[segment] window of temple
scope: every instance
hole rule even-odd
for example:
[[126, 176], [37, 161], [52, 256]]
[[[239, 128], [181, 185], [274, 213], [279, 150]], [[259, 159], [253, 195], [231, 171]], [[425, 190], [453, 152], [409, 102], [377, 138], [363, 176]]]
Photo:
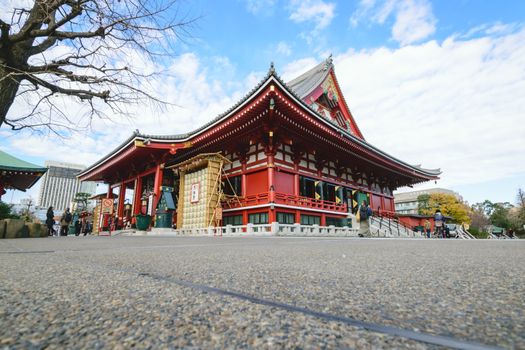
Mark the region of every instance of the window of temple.
[[294, 224], [295, 222], [295, 215], [292, 213], [277, 212], [277, 222], [281, 224]]
[[312, 198], [315, 198], [315, 180], [313, 179], [302, 176], [300, 176], [300, 196]]
[[236, 215], [234, 216], [227, 216], [223, 218], [223, 224], [224, 226], [228, 225], [232, 225], [234, 226], [238, 225], [242, 225], [242, 215]]
[[249, 223], [254, 224], [268, 224], [268, 213], [266, 212], [261, 212], [263, 213], [259, 213], [249, 214], [248, 219]]
[[330, 183], [323, 183], [323, 200], [325, 200], [335, 202], [336, 200], [336, 196], [335, 185]]
[[346, 225], [348, 220], [345, 218], [328, 217], [327, 215], [326, 220], [326, 225], [329, 226], [342, 227]]
[[241, 196], [242, 194], [242, 176], [235, 176], [227, 179], [223, 180], [223, 190], [225, 194], [230, 195], [234, 195]]
[[301, 214], [301, 224], [304, 225], [320, 225], [321, 218], [320, 216], [308, 215], [303, 214], [302, 216]]

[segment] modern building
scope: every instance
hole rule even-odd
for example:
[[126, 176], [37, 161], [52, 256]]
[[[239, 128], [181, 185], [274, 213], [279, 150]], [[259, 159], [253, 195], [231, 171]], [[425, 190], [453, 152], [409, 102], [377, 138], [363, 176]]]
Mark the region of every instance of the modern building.
[[46, 208], [53, 205], [55, 213], [59, 213], [72, 206], [72, 202], [76, 193], [83, 192], [93, 194], [96, 189], [96, 183], [92, 182], [81, 182], [77, 179], [77, 175], [87, 167], [81, 165], [55, 161], [46, 161], [45, 165], [48, 169], [45, 175], [43, 176], [38, 199], [38, 205]]
[[450, 194], [455, 196], [458, 200], [462, 200], [462, 197], [457, 193], [451, 190], [442, 188], [433, 188], [429, 189], [421, 190], [399, 193], [394, 194], [395, 209], [396, 213], [401, 214], [418, 214], [418, 197], [421, 195], [429, 195], [435, 193]]
[[[273, 223], [330, 226], [342, 226], [348, 223], [347, 218], [356, 212], [358, 203], [365, 200], [382, 216], [394, 213], [393, 191], [399, 187], [437, 179], [441, 171], [427, 169], [405, 163], [368, 143], [358, 127], [338, 84], [331, 57], [286, 84], [278, 75], [272, 63], [266, 76], [243, 98], [228, 110], [194, 131], [177, 135], [146, 135], [137, 131], [113, 151], [78, 175], [80, 180], [104, 182], [110, 186], [106, 198], [114, 198], [113, 191], [122, 194], [115, 202], [118, 217], [124, 221], [124, 202], [129, 199], [133, 214], [148, 213], [155, 217], [157, 210], [166, 210], [163, 199], [166, 191], [173, 191], [176, 206], [172, 223], [183, 229], [219, 225], [269, 224]], [[223, 181], [224, 195], [216, 180]], [[203, 221], [213, 208], [215, 214]], [[221, 203], [214, 209], [211, 203]]]

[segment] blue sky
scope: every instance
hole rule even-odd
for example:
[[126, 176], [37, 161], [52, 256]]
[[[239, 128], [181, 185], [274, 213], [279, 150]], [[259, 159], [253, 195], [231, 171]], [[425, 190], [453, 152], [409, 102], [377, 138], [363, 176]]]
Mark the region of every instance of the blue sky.
[[[39, 165], [50, 159], [90, 165], [127, 138], [134, 129], [159, 134], [188, 132], [227, 109], [254, 86], [265, 73], [272, 60], [285, 80], [296, 76], [333, 53], [336, 73], [350, 108], [367, 141], [395, 156], [410, 163], [443, 170], [442, 178], [437, 184], [427, 183], [416, 188], [441, 186], [456, 190], [471, 203], [485, 200], [514, 202], [518, 187], [525, 188], [525, 56], [525, 1], [480, 1], [375, 0], [352, 1], [318, 0], [248, 0], [214, 1], [181, 1], [181, 13], [201, 17], [183, 42], [174, 43], [179, 55], [153, 64], [131, 54], [144, 70], [157, 67], [167, 71], [165, 78], [153, 82], [157, 93], [177, 106], [166, 110], [144, 107], [130, 107], [131, 120], [115, 115], [113, 122], [95, 120], [91, 132], [71, 135], [67, 140], [31, 133], [14, 133], [4, 127], [0, 129], [1, 149]], [[37, 198], [38, 184], [28, 193], [8, 194], [4, 199], [16, 201], [29, 195]], [[14, 0], [0, 3], [0, 13], [8, 14]], [[73, 111], [82, 109], [76, 102], [63, 100], [64, 107]], [[21, 102], [12, 108], [13, 114], [28, 106]]]

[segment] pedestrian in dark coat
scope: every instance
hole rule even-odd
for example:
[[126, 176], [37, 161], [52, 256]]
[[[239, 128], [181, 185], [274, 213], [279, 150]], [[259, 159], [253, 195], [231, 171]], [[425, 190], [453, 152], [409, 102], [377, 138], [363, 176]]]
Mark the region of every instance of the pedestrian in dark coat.
[[72, 221], [72, 215], [68, 207], [65, 212], [63, 214], [60, 221], [61, 228], [60, 231], [60, 235], [63, 236], [68, 236], [69, 226]]
[[55, 225], [53, 208], [54, 207], [50, 206], [47, 211], [46, 216], [46, 225], [48, 229], [48, 236], [53, 236], [56, 232], [53, 227], [54, 223]]

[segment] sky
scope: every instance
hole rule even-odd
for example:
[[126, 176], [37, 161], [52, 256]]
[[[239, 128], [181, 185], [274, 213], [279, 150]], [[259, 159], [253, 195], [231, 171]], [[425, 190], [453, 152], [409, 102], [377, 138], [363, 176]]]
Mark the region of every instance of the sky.
[[[277, 71], [286, 81], [302, 73], [332, 54], [337, 77], [348, 105], [367, 142], [406, 162], [442, 170], [441, 179], [399, 191], [438, 187], [451, 188], [471, 204], [488, 199], [494, 202], [515, 202], [518, 188], [525, 188], [525, 1], [443, 0], [439, 1], [419, 0], [232, 0], [228, 1], [182, 0], [178, 12], [190, 18], [199, 17], [184, 38], [175, 42], [176, 55], [152, 63], [138, 52], [124, 52], [125, 59], [145, 72], [162, 70], [162, 75], [147, 82], [147, 90], [173, 104], [165, 108], [152, 105], [127, 105], [128, 116], [112, 114], [110, 119], [93, 119], [89, 131], [64, 135], [60, 138], [53, 134], [24, 131], [14, 132], [4, 126], [0, 128], [0, 150], [42, 166], [47, 159], [90, 165], [118, 146], [137, 129], [144, 133], [175, 134], [191, 131], [228, 109], [257, 84], [273, 61]], [[57, 102], [71, 113], [73, 122], [86, 108], [74, 100], [57, 98]], [[27, 192], [9, 191], [2, 199], [15, 202], [27, 197], [37, 198], [39, 183]], [[31, 102], [18, 100], [8, 113], [14, 116], [31, 107]], [[16, 0], [0, 0], [0, 18], [6, 18]], [[59, 56], [65, 48], [56, 46], [49, 54]]]

